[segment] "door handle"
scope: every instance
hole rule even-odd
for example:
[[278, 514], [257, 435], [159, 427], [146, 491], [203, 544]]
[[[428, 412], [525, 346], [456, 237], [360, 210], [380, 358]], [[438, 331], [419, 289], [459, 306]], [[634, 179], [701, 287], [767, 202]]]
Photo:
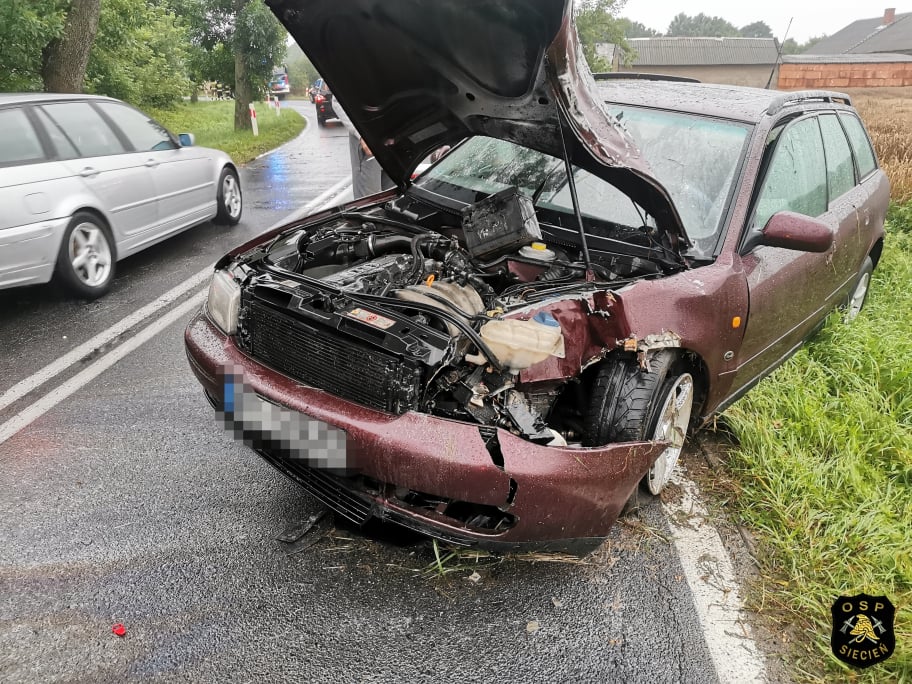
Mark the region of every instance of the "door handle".
[[80, 171], [79, 175], [83, 177], [93, 177], [98, 175], [99, 171], [91, 167], [86, 167]]
[[152, 168], [156, 167], [158, 166], [160, 162], [156, 160], [152, 159], [148, 159], [145, 163], [145, 166]]

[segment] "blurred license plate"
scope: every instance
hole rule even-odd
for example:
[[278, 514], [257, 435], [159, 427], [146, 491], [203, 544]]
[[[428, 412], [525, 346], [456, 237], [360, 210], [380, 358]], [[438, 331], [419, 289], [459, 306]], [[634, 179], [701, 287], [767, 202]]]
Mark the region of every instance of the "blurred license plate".
[[288, 458], [305, 460], [311, 467], [339, 469], [346, 469], [346, 433], [342, 430], [298, 412], [265, 401], [236, 377], [226, 377], [224, 383], [224, 408], [223, 415], [225, 428], [238, 439], [255, 449], [266, 449], [280, 454]]

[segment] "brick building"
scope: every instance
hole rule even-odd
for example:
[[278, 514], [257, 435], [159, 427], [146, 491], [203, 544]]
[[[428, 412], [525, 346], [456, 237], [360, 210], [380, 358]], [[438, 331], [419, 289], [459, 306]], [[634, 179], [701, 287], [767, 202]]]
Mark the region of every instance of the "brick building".
[[779, 72], [778, 85], [779, 89], [889, 87], [912, 86], [912, 13], [897, 14], [894, 8], [888, 8], [881, 17], [855, 21], [833, 35], [817, 43], [802, 55], [784, 57]]

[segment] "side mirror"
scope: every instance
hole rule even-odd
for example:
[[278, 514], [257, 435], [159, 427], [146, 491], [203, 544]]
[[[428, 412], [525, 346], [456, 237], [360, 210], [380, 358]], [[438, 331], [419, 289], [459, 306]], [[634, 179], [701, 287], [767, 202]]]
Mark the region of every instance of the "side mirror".
[[831, 249], [834, 239], [833, 231], [828, 225], [816, 219], [798, 213], [783, 211], [775, 214], [770, 218], [760, 234], [756, 244], [814, 253], [823, 253]]
[[195, 145], [195, 136], [191, 133], [180, 133], [178, 137], [179, 141], [181, 147], [189, 147]]

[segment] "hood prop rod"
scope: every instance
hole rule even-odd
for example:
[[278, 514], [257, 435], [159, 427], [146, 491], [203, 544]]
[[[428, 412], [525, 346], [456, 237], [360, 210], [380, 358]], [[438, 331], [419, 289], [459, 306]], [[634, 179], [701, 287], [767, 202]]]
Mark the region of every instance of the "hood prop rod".
[[587, 279], [591, 278], [592, 270], [591, 258], [588, 247], [583, 220], [580, 208], [575, 180], [569, 154], [564, 135], [560, 109], [558, 109], [558, 124], [563, 155], [563, 160], [565, 165], [574, 213], [577, 221], [584, 263], [586, 267]]

